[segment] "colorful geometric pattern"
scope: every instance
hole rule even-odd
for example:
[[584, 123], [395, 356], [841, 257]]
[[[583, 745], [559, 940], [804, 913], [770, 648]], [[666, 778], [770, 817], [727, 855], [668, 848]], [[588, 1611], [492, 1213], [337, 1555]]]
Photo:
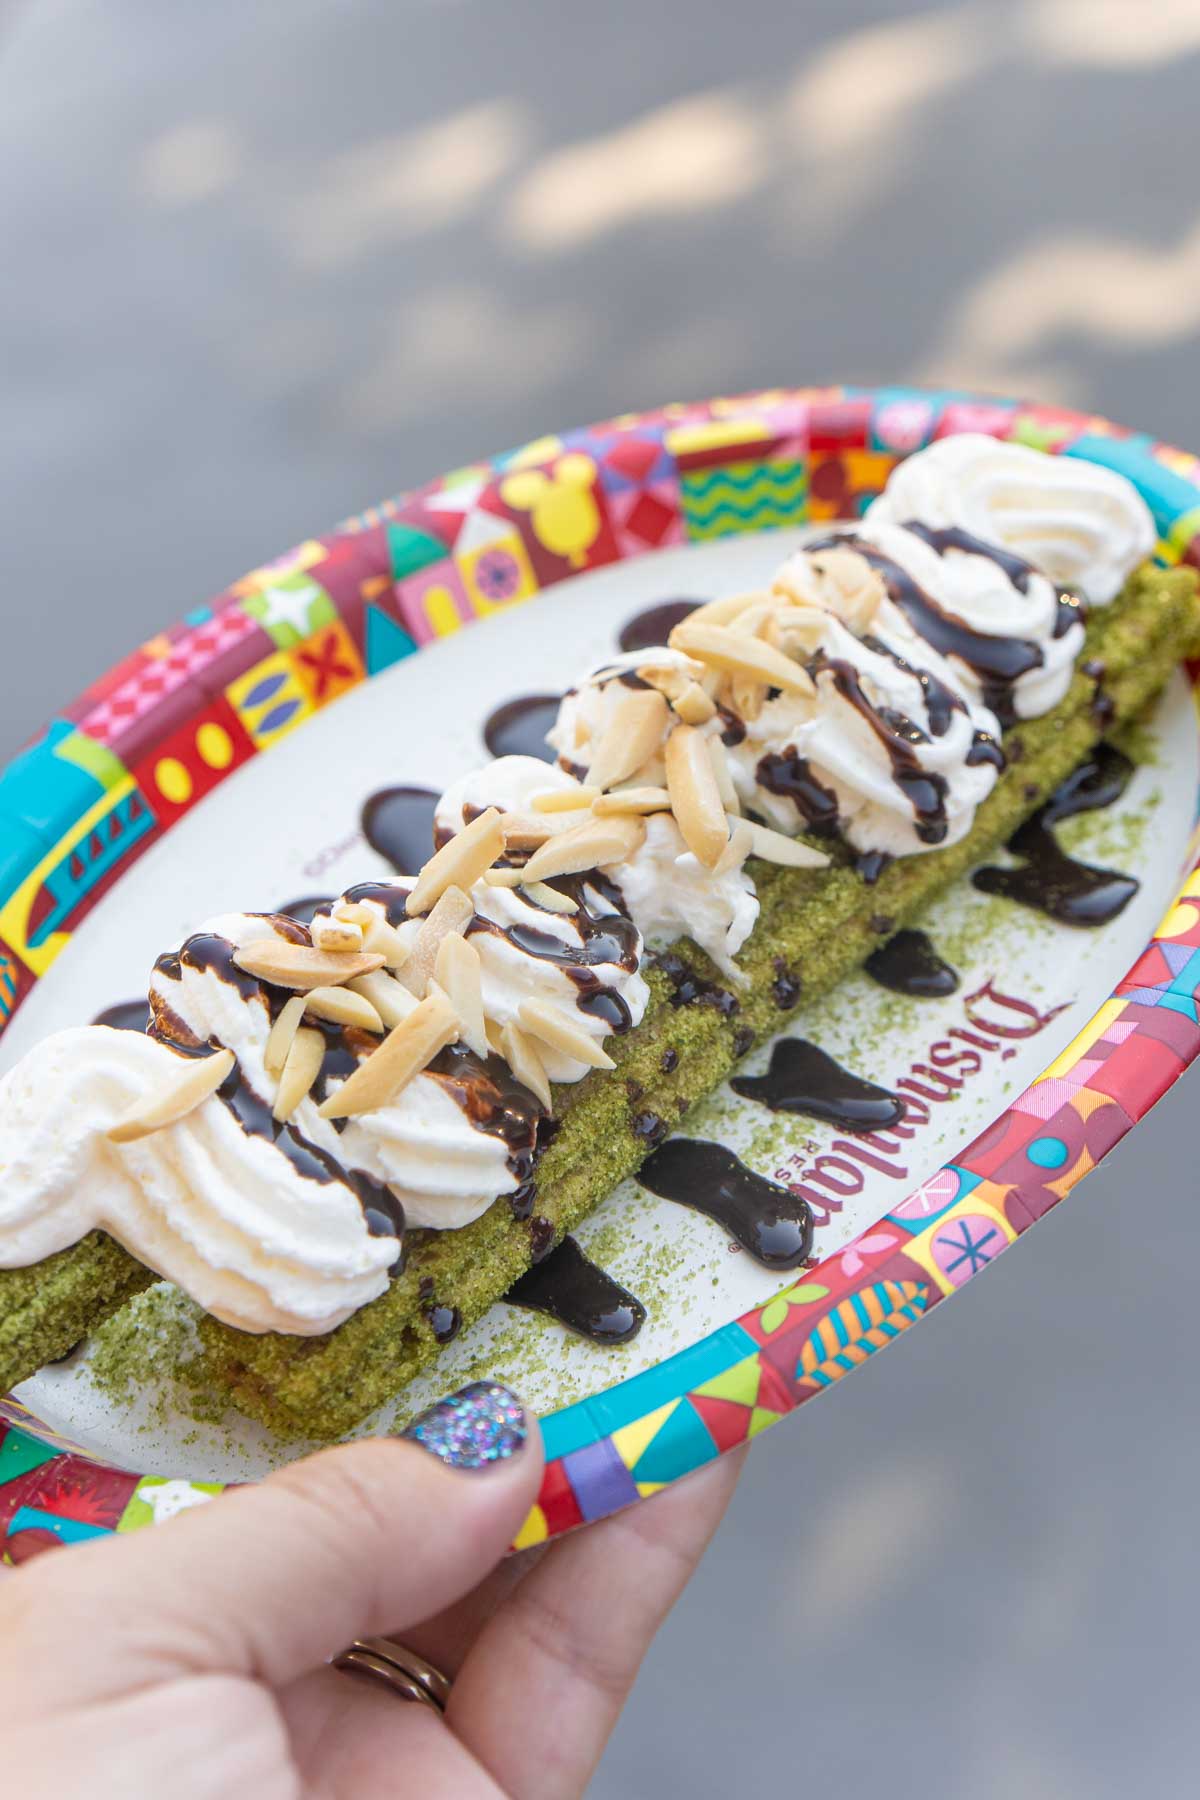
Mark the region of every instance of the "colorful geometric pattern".
[[[95, 685], [0, 775], [0, 1031], [98, 896], [156, 839], [230, 774], [356, 685], [432, 641], [584, 569], [687, 541], [860, 513], [900, 457], [939, 437], [972, 429], [1104, 463], [1130, 477], [1155, 513], [1161, 561], [1200, 564], [1200, 459], [1094, 417], [955, 392], [829, 388], [766, 392], [623, 417], [470, 466], [297, 546], [135, 653]], [[837, 1381], [964, 1285], [1066, 1194], [1148, 1110], [1200, 1051], [1200, 867], [1193, 844], [1188, 875], [1152, 942], [1062, 1055], [960, 1154], [841, 1251], [760, 1306], [653, 1368], [542, 1420], [548, 1462], [541, 1494], [516, 1543], [535, 1544], [647, 1496], [757, 1433]], [[108, 1531], [135, 1529], [212, 1498], [217, 1486], [106, 1469], [47, 1429], [12, 1398], [0, 1403], [0, 1551], [9, 1562]]]

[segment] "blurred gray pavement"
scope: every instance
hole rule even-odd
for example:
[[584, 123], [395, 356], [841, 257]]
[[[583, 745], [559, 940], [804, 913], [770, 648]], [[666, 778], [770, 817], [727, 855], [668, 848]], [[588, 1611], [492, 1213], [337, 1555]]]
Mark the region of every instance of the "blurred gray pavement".
[[[0, 758], [137, 640], [303, 535], [440, 469], [548, 430], [673, 398], [805, 380], [946, 379], [1088, 406], [1192, 448], [1200, 448], [1199, 4], [1194, 0], [993, 0], [917, 9], [889, 0], [605, 0], [393, 0], [393, 4], [32, 0], [0, 14], [0, 496]], [[1190, 1353], [1199, 1231], [1188, 1120], [1200, 1088], [1186, 1080], [1078, 1193], [969, 1292], [830, 1396], [759, 1440], [719, 1543], [654, 1650], [592, 1791], [599, 1799], [759, 1792], [1045, 1800], [1194, 1794], [1200, 1735], [1195, 1686], [1200, 1446]]]

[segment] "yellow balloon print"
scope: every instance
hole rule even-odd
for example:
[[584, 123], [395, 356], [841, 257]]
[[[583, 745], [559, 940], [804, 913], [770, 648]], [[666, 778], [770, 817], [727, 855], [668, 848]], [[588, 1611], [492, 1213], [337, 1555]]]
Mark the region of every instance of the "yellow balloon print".
[[564, 455], [548, 470], [527, 470], [510, 475], [501, 483], [500, 494], [506, 504], [529, 513], [535, 535], [548, 551], [567, 560], [574, 567], [583, 567], [587, 551], [599, 535], [602, 523], [592, 488], [597, 468], [589, 456], [577, 452]]

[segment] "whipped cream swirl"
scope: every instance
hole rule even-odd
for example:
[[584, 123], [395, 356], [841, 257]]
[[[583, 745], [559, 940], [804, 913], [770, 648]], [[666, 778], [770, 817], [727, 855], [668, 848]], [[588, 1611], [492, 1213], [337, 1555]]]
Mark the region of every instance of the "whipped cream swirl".
[[[997, 719], [966, 691], [947, 662], [911, 630], [904, 615], [885, 597], [857, 634], [832, 612], [823, 614], [807, 640], [807, 666], [815, 684], [814, 695], [779, 694], [742, 722], [743, 735], [727, 749], [736, 788], [744, 807], [783, 832], [840, 833], [858, 851], [897, 857], [956, 842], [969, 831], [977, 807], [991, 789], [1003, 764]], [[802, 551], [782, 569], [776, 583], [780, 590], [806, 593], [811, 586], [811, 558]]]
[[1082, 604], [1016, 553], [981, 541], [961, 527], [932, 528], [913, 520], [906, 528], [871, 520], [869, 510], [860, 529], [841, 539], [864, 555], [884, 580], [894, 614], [900, 614], [926, 657], [934, 646], [952, 667], [952, 680], [967, 695], [992, 710], [1004, 726], [1051, 711], [1067, 693], [1084, 640]]
[[879, 525], [904, 525], [915, 519], [928, 528], [959, 527], [984, 542], [1013, 552], [1094, 607], [1109, 603], [1132, 570], [1153, 554], [1157, 536], [1151, 513], [1133, 485], [1118, 472], [1071, 455], [1055, 455], [981, 434], [966, 433], [941, 439], [900, 463], [889, 478], [884, 491], [867, 509], [863, 526], [870, 537]]
[[[364, 1176], [400, 1201], [408, 1225], [437, 1229], [458, 1228], [480, 1215], [497, 1196], [514, 1190], [529, 1175], [537, 1118], [531, 1096], [524, 1116], [507, 1119], [501, 1100], [473, 1109], [483, 1120], [496, 1113], [490, 1132], [471, 1118], [467, 1095], [482, 1085], [490, 1091], [501, 1076], [502, 1064], [491, 1071], [457, 1047], [445, 1052], [381, 1107], [337, 1124], [320, 1116], [319, 1106], [378, 1041], [329, 1026], [325, 1069], [277, 1139], [282, 1148], [299, 1138], [352, 1177]], [[174, 956], [159, 957], [149, 993], [158, 1031], [169, 1038], [216, 1043], [235, 1052], [242, 1086], [269, 1109], [277, 1084], [265, 1069], [264, 1054], [272, 1022], [272, 1000], [287, 997], [237, 970], [225, 950], [270, 935], [290, 937], [297, 928], [288, 920], [272, 916], [233, 914], [213, 919]], [[394, 889], [401, 916], [407, 887]], [[393, 1241], [391, 1261], [400, 1253]]]
[[[384, 1105], [336, 1126], [317, 1108], [378, 1041], [326, 1024], [326, 1059], [317, 1083], [282, 1126], [270, 1114], [278, 1083], [265, 1069], [265, 1051], [274, 1016], [287, 994], [244, 973], [232, 959], [235, 947], [271, 935], [302, 942], [303, 928], [280, 916], [234, 914], [217, 917], [155, 965], [150, 993], [154, 1036], [90, 1027], [59, 1033], [36, 1048], [0, 1084], [0, 1267], [26, 1266], [102, 1227], [149, 1267], [180, 1285], [213, 1315], [247, 1332], [326, 1333], [384, 1290], [401, 1254], [403, 1223], [441, 1229], [466, 1225], [531, 1174], [540, 1107], [497, 1057], [480, 1060], [459, 1044], [446, 1049]], [[131, 1142], [115, 1143], [106, 1134], [135, 1101], [170, 1086], [182, 1057], [211, 1045], [234, 1052], [234, 1070], [223, 1086], [180, 1119]]]
[[[734, 957], [752, 930], [760, 909], [752, 881], [742, 866], [715, 875], [690, 852], [672, 815], [665, 812], [647, 816], [645, 842], [627, 859], [598, 870], [603, 891], [587, 886], [587, 908], [624, 912], [649, 949], [662, 949], [686, 934], [726, 973], [738, 978]], [[646, 653], [634, 653], [604, 662], [565, 696], [548, 741], [576, 774], [530, 757], [508, 756], [469, 774], [446, 791], [435, 815], [435, 831], [440, 840], [487, 805], [525, 813], [535, 793], [570, 789], [587, 776], [589, 747], [606, 725], [609, 699], [620, 690], [620, 674], [646, 663]], [[539, 815], [540, 822], [553, 833], [574, 827], [589, 817], [587, 807]], [[633, 999], [628, 986], [619, 989], [621, 1000], [643, 1012], [649, 995], [643, 978], [637, 975]], [[665, 778], [660, 755], [639, 772], [639, 784]], [[498, 953], [489, 940], [475, 938], [486, 972]], [[687, 668], [691, 660], [670, 651], [656, 650], [656, 667], [668, 658]], [[519, 906], [526, 904], [520, 890], [490, 890]], [[591, 721], [586, 736], [576, 731], [576, 719]], [[549, 1069], [553, 1080], [576, 1079]], [[498, 910], [495, 899], [485, 908], [494, 918]], [[493, 991], [493, 1004], [503, 1004], [502, 996]]]
[[148, 1036], [99, 1026], [64, 1030], [42, 1041], [0, 1081], [0, 1267], [25, 1267], [68, 1247], [101, 1227], [147, 1266], [181, 1286], [211, 1314], [249, 1332], [275, 1330], [304, 1335], [328, 1331], [383, 1291], [400, 1248], [395, 1237], [371, 1235], [358, 1195], [312, 1160], [308, 1175], [263, 1135], [248, 1133], [221, 1099], [212, 1096], [176, 1122], [136, 1141], [116, 1145], [104, 1134], [137, 1100], [174, 1078], [180, 1054]]
[[[154, 1036], [89, 1026], [50, 1037], [0, 1082], [0, 1267], [26, 1266], [102, 1227], [149, 1267], [183, 1287], [210, 1313], [243, 1330], [326, 1333], [383, 1291], [401, 1255], [403, 1224], [435, 1229], [461, 1228], [530, 1177], [541, 1108], [496, 1056], [483, 1061], [459, 1044], [447, 1048], [384, 1105], [335, 1125], [318, 1108], [378, 1040], [325, 1024], [326, 1058], [317, 1082], [282, 1126], [270, 1117], [278, 1082], [264, 1066], [271, 1025], [287, 994], [243, 972], [232, 959], [236, 947], [269, 936], [303, 942], [305, 928], [277, 915], [231, 914], [214, 918], [155, 965], [150, 991]], [[221, 1088], [177, 1121], [129, 1143], [115, 1143], [105, 1135], [135, 1101], [170, 1085], [182, 1056], [211, 1045], [234, 1052], [234, 1071]], [[408, 889], [393, 889], [400, 916]]]
[[[685, 935], [704, 950], [721, 970], [737, 978], [735, 956], [751, 933], [760, 909], [752, 880], [742, 865], [717, 873], [703, 866], [688, 848], [674, 819], [668, 812], [648, 816], [645, 843], [627, 860], [606, 869], [647, 944], [659, 950]], [[695, 666], [691, 657], [663, 647], [626, 653], [603, 661], [564, 697], [547, 743], [558, 751], [561, 768], [586, 783], [593, 747], [602, 738], [624, 687], [640, 666], [690, 673]], [[666, 775], [661, 752], [649, 759], [637, 773], [636, 785], [662, 785]], [[720, 737], [723, 727], [719, 716], [701, 728], [706, 735]]]
[[[520, 1007], [525, 1000], [548, 1001], [570, 1011], [572, 1021], [599, 1045], [614, 1031], [623, 1032], [642, 1022], [650, 992], [641, 971], [642, 939], [621, 908], [620, 898], [599, 872], [555, 883], [576, 902], [576, 911], [559, 913], [541, 905], [527, 890], [476, 883], [470, 897], [476, 912], [467, 934], [480, 959], [483, 1012], [497, 1029], [520, 1024]], [[569, 779], [534, 757], [508, 756], [466, 775], [446, 790], [435, 812], [434, 837], [442, 844], [488, 807], [529, 817], [532, 795], [559, 786], [575, 786]], [[575, 1083], [585, 1077], [589, 1066], [547, 1043], [539, 1043], [539, 1054], [550, 1080], [557, 1083]], [[539, 826], [553, 834], [570, 828], [589, 817], [584, 809], [536, 815]], [[419, 922], [396, 919], [401, 938], [408, 943]]]
[[[693, 658], [664, 646], [622, 653], [605, 659], [564, 695], [554, 725], [547, 735], [547, 742], [558, 754], [559, 766], [586, 782], [594, 746], [600, 742], [627, 685], [638, 686], [637, 669], [651, 667], [657, 670], [673, 669], [686, 676], [695, 670]], [[665, 766], [660, 755], [647, 762], [638, 773], [638, 784], [661, 785], [665, 778]]]

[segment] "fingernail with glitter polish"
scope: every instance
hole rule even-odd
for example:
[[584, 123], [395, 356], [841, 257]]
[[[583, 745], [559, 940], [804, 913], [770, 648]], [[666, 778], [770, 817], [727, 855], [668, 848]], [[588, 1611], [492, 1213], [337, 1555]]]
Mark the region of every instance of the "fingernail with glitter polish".
[[415, 1442], [454, 1469], [481, 1469], [513, 1457], [522, 1447], [528, 1432], [523, 1405], [509, 1389], [496, 1382], [477, 1382], [467, 1386], [422, 1413], [400, 1435]]

